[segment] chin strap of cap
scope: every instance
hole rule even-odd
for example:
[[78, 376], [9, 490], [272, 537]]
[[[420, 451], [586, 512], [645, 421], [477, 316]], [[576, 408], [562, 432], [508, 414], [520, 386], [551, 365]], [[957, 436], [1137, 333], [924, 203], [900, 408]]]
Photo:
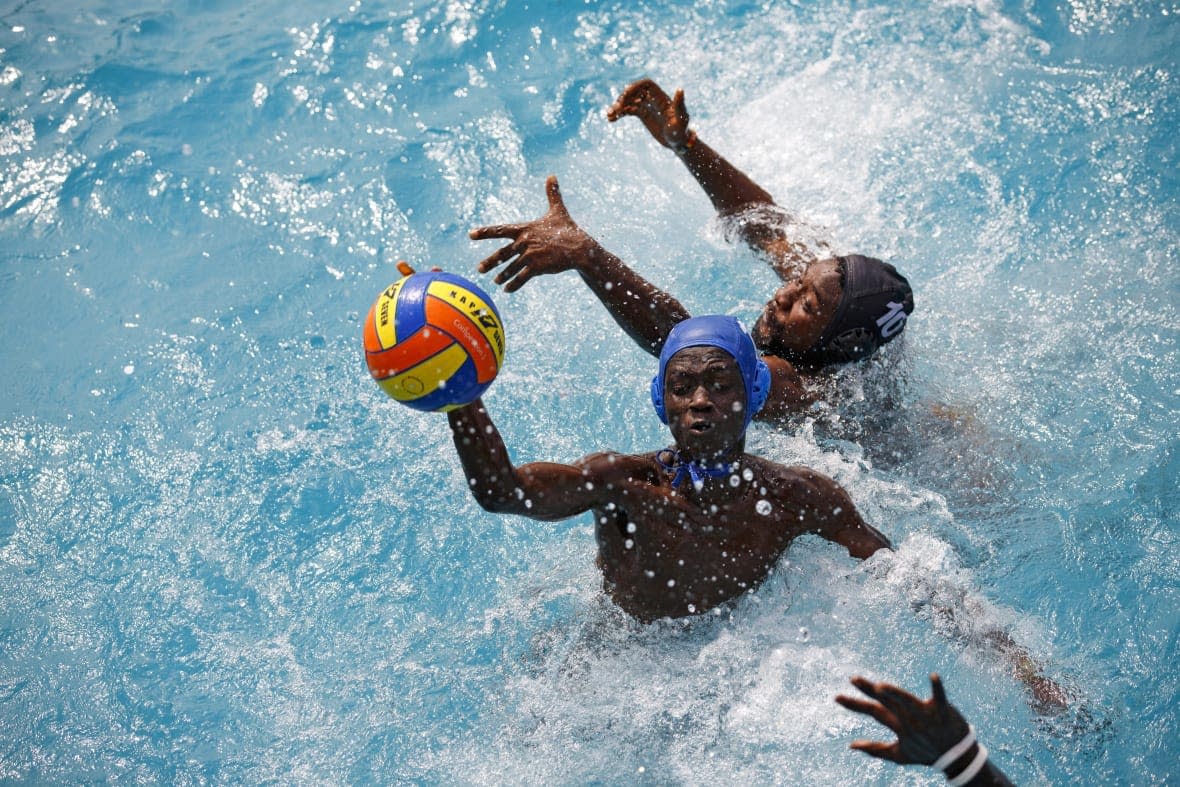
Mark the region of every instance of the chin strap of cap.
[[[728, 462], [711, 466], [701, 464], [692, 459], [684, 460], [679, 451], [665, 449], [656, 453], [656, 460], [664, 470], [675, 474], [672, 481], [673, 488], [678, 488], [685, 480], [691, 480], [694, 487], [698, 490], [703, 486], [706, 478], [720, 478], [732, 474], [736, 463]], [[670, 462], [663, 459], [666, 454], [672, 458]]]

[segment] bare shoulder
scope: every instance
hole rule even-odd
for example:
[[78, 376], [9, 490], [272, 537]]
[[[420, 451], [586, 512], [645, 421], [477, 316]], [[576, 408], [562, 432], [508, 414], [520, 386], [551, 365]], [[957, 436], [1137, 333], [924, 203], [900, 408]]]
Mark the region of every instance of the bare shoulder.
[[627, 454], [611, 451], [603, 451], [587, 455], [573, 464], [603, 482], [616, 483], [650, 478], [658, 471], [654, 453], [642, 455]]
[[762, 359], [766, 364], [771, 374], [771, 391], [762, 409], [757, 413], [756, 418], [764, 421], [781, 422], [806, 410], [816, 399], [799, 370], [789, 361], [774, 355], [763, 355]]
[[770, 494], [804, 504], [819, 498], [826, 498], [836, 491], [842, 491], [839, 485], [830, 477], [814, 469], [798, 465], [784, 465], [759, 457], [749, 457], [749, 464]]

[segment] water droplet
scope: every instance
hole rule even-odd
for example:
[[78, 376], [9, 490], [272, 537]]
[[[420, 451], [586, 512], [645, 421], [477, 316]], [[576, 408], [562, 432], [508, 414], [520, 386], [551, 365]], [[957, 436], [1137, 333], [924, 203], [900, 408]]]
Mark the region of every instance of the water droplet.
[[134, 364], [128, 364], [123, 367], [123, 371], [126, 375], [130, 375], [135, 372], [135, 368]]
[[748, 482], [753, 481], [754, 475], [753, 471], [749, 468], [745, 468], [742, 473], [742, 478]]
[[694, 613], [696, 612], [696, 608], [694, 604], [690, 604], [686, 607], [689, 613]]
[[741, 481], [738, 475], [734, 474], [729, 477], [729, 482], [731, 487], [736, 487], [740, 485]]
[[650, 579], [655, 577], [654, 576], [654, 571], [650, 570], [645, 570], [644, 573], [646, 577]]
[[674, 579], [670, 579], [668, 580], [667, 581], [667, 586], [670, 588], [674, 587], [676, 583]]
[[765, 516], [770, 514], [772, 510], [772, 506], [770, 502], [764, 499], [761, 499], [757, 501], [755, 508], [758, 514]]
[[800, 641], [805, 643], [809, 641], [810, 637], [809, 630], [805, 627], [800, 627], [798, 631]]
[[628, 522], [626, 529], [626, 533], [635, 533], [637, 529], [635, 522]]
[[634, 545], [634, 541], [631, 539], [626, 539], [624, 543], [625, 549], [631, 549]]

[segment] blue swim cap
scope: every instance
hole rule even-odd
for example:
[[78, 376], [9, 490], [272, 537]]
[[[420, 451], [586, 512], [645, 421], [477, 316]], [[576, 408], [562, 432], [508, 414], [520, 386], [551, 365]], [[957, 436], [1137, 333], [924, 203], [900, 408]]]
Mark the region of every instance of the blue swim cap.
[[665, 375], [668, 362], [679, 351], [689, 347], [700, 346], [716, 347], [730, 354], [737, 362], [746, 390], [745, 427], [763, 406], [769, 393], [771, 381], [768, 367], [760, 357], [751, 337], [734, 317], [719, 315], [709, 315], [687, 319], [674, 326], [662, 349], [659, 360], [659, 372], [651, 382], [651, 396], [653, 405], [661, 422], [668, 424], [664, 400]]

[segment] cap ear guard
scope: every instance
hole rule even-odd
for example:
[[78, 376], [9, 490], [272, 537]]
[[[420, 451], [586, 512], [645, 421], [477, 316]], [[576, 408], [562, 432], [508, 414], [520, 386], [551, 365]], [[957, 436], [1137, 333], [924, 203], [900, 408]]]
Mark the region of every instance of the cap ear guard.
[[881, 346], [875, 334], [865, 327], [856, 327], [834, 337], [822, 350], [830, 360], [836, 362], [853, 362], [868, 356]]
[[[747, 426], [753, 416], [761, 410], [769, 395], [772, 383], [770, 370], [765, 362], [759, 357], [756, 364], [754, 379], [747, 397], [749, 410], [745, 417]], [[664, 425], [668, 423], [664, 402], [661, 376], [657, 375], [652, 379], [650, 387], [651, 400], [658, 417]]]
[[762, 409], [769, 395], [772, 383], [770, 370], [767, 365], [762, 359], [758, 357], [752, 388], [748, 393], [749, 410], [746, 420], [747, 426], [754, 415]]
[[662, 375], [656, 375], [651, 382], [650, 391], [652, 403], [657, 415], [662, 423], [668, 424], [663, 397]]

